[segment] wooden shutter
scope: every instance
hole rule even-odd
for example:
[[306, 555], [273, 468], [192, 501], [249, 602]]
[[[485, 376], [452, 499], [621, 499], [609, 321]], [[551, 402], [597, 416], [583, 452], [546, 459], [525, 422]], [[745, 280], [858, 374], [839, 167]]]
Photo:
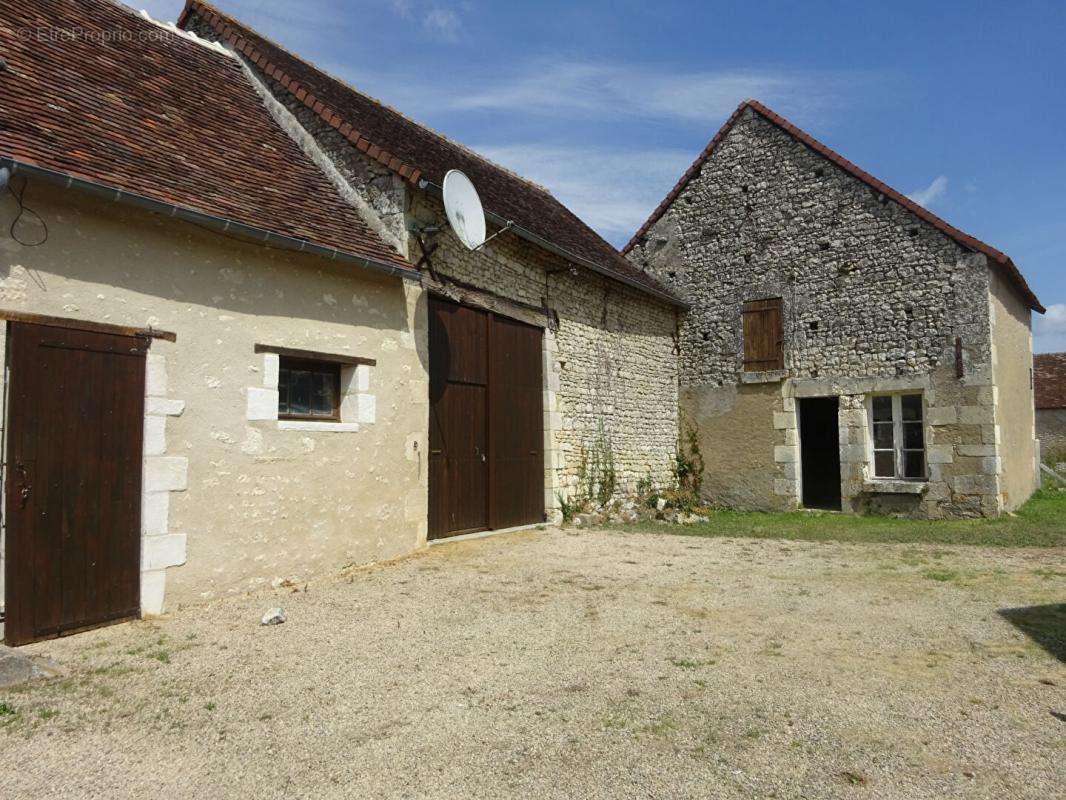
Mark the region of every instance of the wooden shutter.
[[755, 372], [779, 370], [784, 368], [782, 316], [782, 301], [780, 297], [746, 302], [743, 307], [744, 372]]

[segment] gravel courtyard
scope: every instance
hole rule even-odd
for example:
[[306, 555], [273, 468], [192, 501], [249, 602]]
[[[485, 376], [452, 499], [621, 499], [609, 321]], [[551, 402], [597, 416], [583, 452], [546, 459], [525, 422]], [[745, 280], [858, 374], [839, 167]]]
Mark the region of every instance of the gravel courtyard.
[[[166, 619], [123, 625], [26, 648], [59, 660], [68, 675], [15, 692], [0, 692], [0, 795], [6, 798], [205, 798], [505, 797], [1050, 798], [1066, 793], [1066, 668], [1059, 606], [1066, 601], [1066, 551], [788, 542], [548, 529], [448, 544], [401, 561], [318, 581], [180, 610]], [[289, 620], [276, 628], [259, 626], [263, 612], [282, 605]]]

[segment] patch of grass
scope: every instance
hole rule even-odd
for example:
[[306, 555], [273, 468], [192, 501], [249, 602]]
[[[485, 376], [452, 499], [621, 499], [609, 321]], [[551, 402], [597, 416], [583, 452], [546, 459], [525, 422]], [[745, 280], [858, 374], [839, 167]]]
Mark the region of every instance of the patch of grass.
[[699, 660], [676, 657], [672, 657], [667, 660], [674, 666], [685, 669], [694, 669], [714, 664], [714, 661], [704, 660]]
[[217, 704], [214, 702], [209, 702], [204, 705], [205, 710], [209, 711], [213, 711], [217, 708]]
[[55, 717], [59, 714], [59, 711], [55, 709], [41, 708], [37, 713], [38, 718], [45, 721], [51, 719]]
[[629, 727], [631, 720], [631, 715], [627, 709], [615, 709], [606, 716], [603, 721], [602, 728], [610, 730], [621, 730]]
[[661, 715], [645, 726], [644, 731], [655, 736], [666, 736], [679, 727], [677, 723], [670, 715]]
[[8, 717], [15, 716], [19, 713], [16, 708], [5, 701], [0, 701], [0, 717]]
[[[648, 521], [615, 527], [644, 532], [719, 538], [742, 537], [804, 541], [837, 541], [863, 543], [908, 543], [1005, 547], [1066, 547], [1066, 493], [1053, 488], [1039, 490], [1017, 513], [992, 519], [952, 520], [914, 520], [889, 517], [809, 512], [789, 512], [773, 513], [712, 510], [706, 522], [683, 526]], [[929, 554], [914, 554], [915, 565]]]
[[929, 569], [922, 572], [923, 576], [931, 580], [939, 582], [949, 582], [957, 580], [960, 577], [957, 571], [948, 569], [936, 570]]
[[170, 664], [170, 654], [168, 650], [162, 648], [148, 654], [148, 657], [158, 661], [163, 664]]
[[1039, 568], [1032, 571], [1035, 576], [1036, 576], [1046, 580], [1054, 578], [1066, 578], [1066, 571], [1061, 571], [1050, 569]]
[[844, 770], [839, 774], [844, 781], [851, 785], [868, 785], [869, 780], [865, 775], [860, 772], [853, 770]]

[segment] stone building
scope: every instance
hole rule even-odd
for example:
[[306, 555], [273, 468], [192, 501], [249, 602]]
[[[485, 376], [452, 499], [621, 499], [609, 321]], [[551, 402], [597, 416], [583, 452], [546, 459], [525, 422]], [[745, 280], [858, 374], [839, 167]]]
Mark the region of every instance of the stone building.
[[626, 257], [691, 303], [681, 327], [680, 399], [683, 424], [695, 426], [706, 464], [703, 490], [709, 500], [749, 509], [831, 508], [854, 511], [879, 510], [931, 517], [992, 515], [1018, 507], [1038, 485], [1031, 369], [1031, 312], [1044, 310], [1009, 257], [955, 228], [866, 173], [761, 104], [743, 102], [626, 247]]
[[1045, 353], [1034, 356], [1034, 375], [1037, 436], [1040, 442], [1041, 453], [1045, 463], [1056, 465], [1066, 462], [1066, 353]]
[[[595, 462], [597, 487], [619, 492], [644, 477], [667, 481], [677, 452], [675, 324], [683, 303], [614, 250], [543, 190], [336, 81], [201, 3], [189, 3], [180, 23], [203, 36], [149, 20], [109, 0], [10, 1], [0, 8], [0, 295], [5, 344], [3, 595], [7, 640], [23, 643], [292, 578], [395, 557], [425, 546], [430, 537], [544, 521]], [[494, 230], [507, 229], [475, 253], [459, 244], [442, 215], [440, 181], [454, 167], [470, 176], [481, 193]], [[647, 415], [650, 403], [664, 403], [665, 414]]]

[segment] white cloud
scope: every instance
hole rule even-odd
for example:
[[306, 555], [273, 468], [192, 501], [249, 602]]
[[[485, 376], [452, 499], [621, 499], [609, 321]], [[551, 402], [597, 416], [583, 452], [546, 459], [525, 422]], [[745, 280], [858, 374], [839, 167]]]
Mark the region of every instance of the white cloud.
[[1066, 303], [1048, 305], [1046, 315], [1034, 315], [1034, 351], [1039, 352], [1055, 352], [1066, 351]]
[[909, 199], [926, 208], [930, 208], [932, 204], [946, 194], [948, 186], [948, 178], [942, 174], [933, 179], [927, 187], [920, 189], [908, 194]]
[[694, 154], [688, 151], [667, 149], [624, 150], [530, 144], [504, 145], [485, 144], [472, 149], [528, 179], [540, 183], [584, 221], [617, 246], [624, 244], [646, 218], [693, 159]]
[[423, 20], [424, 29], [439, 36], [447, 41], [459, 41], [462, 25], [459, 15], [454, 10], [440, 7], [434, 7], [427, 12]]
[[720, 122], [745, 98], [754, 97], [801, 114], [827, 105], [844, 80], [843, 76], [743, 70], [679, 71], [652, 64], [626, 64], [606, 62], [567, 61], [546, 63], [534, 61], [484, 87], [484, 76], [455, 84], [450, 97], [438, 98], [438, 103], [447, 102], [452, 109], [502, 111], [556, 117], [616, 118], [634, 117], [672, 122], [679, 121], [705, 125]]
[[456, 42], [460, 40], [463, 28], [461, 10], [468, 10], [468, 5], [448, 7], [438, 2], [427, 3], [422, 0], [388, 0], [388, 4], [397, 15], [406, 20], [418, 21], [425, 33], [449, 42]]

